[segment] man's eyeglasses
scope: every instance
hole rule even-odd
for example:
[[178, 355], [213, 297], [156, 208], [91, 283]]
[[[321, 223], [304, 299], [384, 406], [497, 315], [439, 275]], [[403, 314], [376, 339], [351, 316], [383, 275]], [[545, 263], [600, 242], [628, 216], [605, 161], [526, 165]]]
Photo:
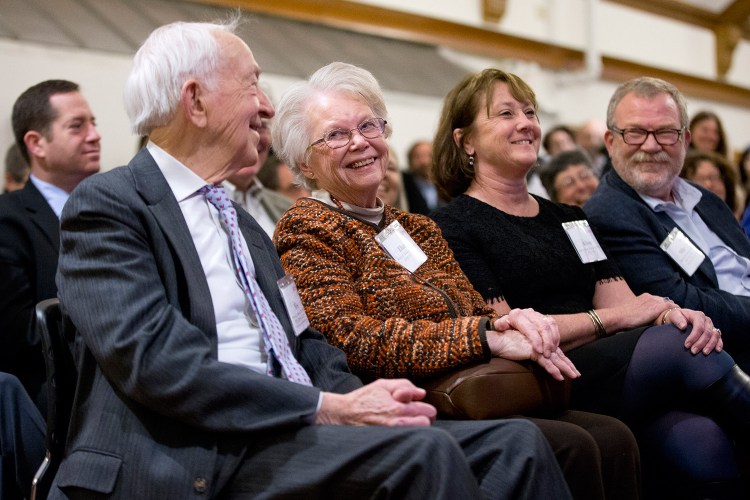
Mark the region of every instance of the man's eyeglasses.
[[349, 144], [352, 138], [352, 134], [356, 129], [364, 138], [373, 139], [379, 137], [384, 133], [387, 121], [381, 118], [370, 118], [363, 121], [354, 129], [335, 129], [328, 132], [320, 139], [310, 144], [310, 148], [324, 142], [329, 148], [334, 149], [340, 148]]
[[629, 145], [641, 145], [645, 143], [649, 135], [653, 135], [657, 143], [663, 146], [670, 146], [676, 144], [680, 139], [683, 133], [683, 129], [669, 129], [669, 128], [654, 130], [648, 130], [637, 128], [620, 129], [612, 126], [609, 130], [622, 136], [624, 142]]

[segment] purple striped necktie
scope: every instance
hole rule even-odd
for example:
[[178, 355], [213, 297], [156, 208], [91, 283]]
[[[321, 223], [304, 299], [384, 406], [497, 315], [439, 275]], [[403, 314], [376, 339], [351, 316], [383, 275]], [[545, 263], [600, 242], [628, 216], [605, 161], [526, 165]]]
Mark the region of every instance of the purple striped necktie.
[[243, 289], [252, 307], [261, 329], [268, 358], [268, 375], [275, 376], [278, 372], [274, 366], [278, 362], [283, 368], [288, 380], [305, 385], [312, 385], [309, 376], [293, 355], [285, 332], [251, 272], [242, 249], [241, 235], [237, 222], [237, 214], [223, 186], [219, 185], [206, 185], [198, 191], [219, 211], [222, 226], [230, 237], [235, 269]]

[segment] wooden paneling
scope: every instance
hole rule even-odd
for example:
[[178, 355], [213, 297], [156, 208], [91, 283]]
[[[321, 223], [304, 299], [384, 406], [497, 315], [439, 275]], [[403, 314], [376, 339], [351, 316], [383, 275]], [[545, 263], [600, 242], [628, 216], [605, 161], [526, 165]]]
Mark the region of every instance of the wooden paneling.
[[[547, 69], [560, 70], [576, 70], [584, 67], [584, 55], [582, 51], [567, 48], [437, 19], [341, 0], [273, 0], [193, 0], [203, 3], [242, 8], [251, 11], [281, 16], [394, 38], [443, 46], [457, 50], [498, 59], [511, 58], [534, 61]], [[750, 108], [750, 89], [715, 81], [612, 58], [604, 57], [601, 77], [606, 80], [617, 82], [644, 75], [656, 76], [669, 81], [691, 96]], [[671, 9], [671, 17], [713, 29], [719, 21], [718, 15], [707, 16], [704, 10], [687, 8], [683, 4], [668, 0], [657, 3]], [[664, 15], [650, 0], [608, 0]], [[750, 0], [737, 0], [743, 5]], [[740, 9], [733, 4], [729, 9]]]

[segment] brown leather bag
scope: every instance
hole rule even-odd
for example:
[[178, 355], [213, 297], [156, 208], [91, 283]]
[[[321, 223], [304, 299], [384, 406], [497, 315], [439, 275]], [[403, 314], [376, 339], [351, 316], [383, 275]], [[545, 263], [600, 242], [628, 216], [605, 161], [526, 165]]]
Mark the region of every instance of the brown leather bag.
[[566, 410], [569, 404], [571, 384], [567, 379], [561, 382], [554, 379], [540, 366], [530, 361], [519, 362], [498, 358], [493, 358], [488, 362], [464, 366], [423, 382], [419, 385], [428, 391], [425, 400], [437, 408], [439, 416], [443, 418], [480, 420], [507, 417], [513, 415], [538, 416], [553, 416]]

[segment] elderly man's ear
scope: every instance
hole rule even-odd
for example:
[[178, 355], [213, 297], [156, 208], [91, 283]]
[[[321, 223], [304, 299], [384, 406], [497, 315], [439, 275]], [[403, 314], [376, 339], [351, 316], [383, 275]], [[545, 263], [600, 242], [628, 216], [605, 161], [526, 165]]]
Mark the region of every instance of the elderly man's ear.
[[183, 85], [181, 92], [181, 106], [184, 112], [184, 116], [196, 126], [201, 128], [206, 126], [207, 122], [206, 104], [204, 100], [204, 87], [198, 82], [194, 80], [188, 80]]

